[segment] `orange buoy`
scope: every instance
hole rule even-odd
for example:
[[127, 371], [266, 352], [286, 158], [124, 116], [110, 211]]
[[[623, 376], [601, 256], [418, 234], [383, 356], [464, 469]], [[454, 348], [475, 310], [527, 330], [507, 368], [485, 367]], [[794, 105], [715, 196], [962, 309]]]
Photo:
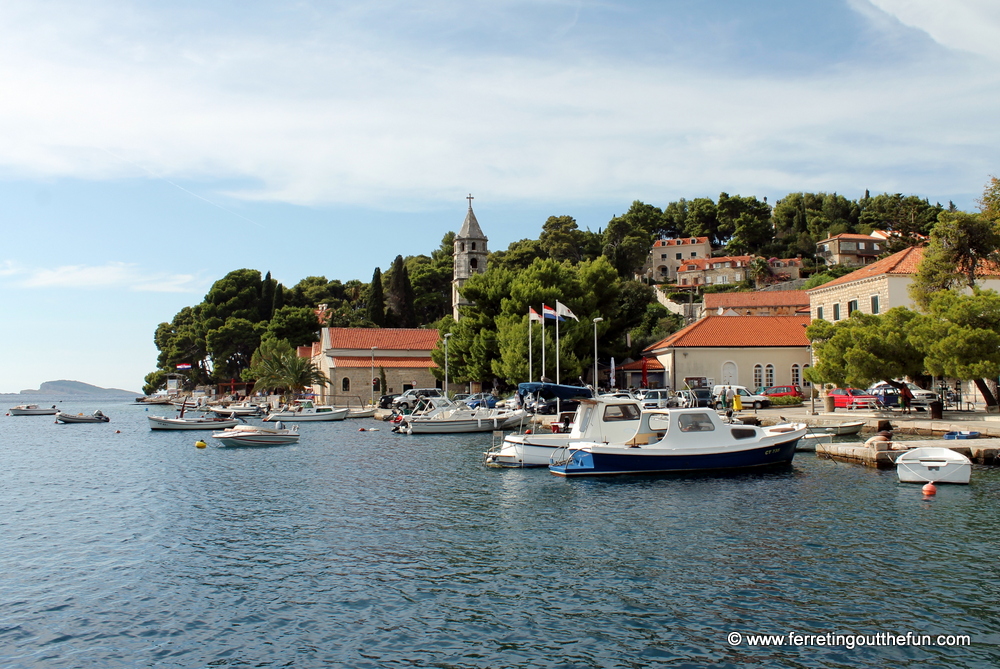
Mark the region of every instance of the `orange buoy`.
[[926, 495], [933, 495], [937, 493], [937, 489], [933, 482], [929, 482], [922, 487], [922, 492]]

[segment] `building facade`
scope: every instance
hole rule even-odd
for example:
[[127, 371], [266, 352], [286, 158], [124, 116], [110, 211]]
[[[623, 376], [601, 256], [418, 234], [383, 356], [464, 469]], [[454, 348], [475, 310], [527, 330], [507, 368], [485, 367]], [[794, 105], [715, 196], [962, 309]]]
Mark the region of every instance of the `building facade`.
[[722, 315], [793, 316], [802, 312], [808, 313], [810, 305], [809, 294], [805, 291], [790, 290], [786, 291], [766, 291], [744, 292], [708, 293], [704, 294], [704, 310], [706, 315]]
[[871, 263], [886, 250], [886, 240], [866, 235], [844, 233], [827, 238], [818, 242], [816, 256], [824, 261], [828, 265], [866, 265]]
[[473, 304], [461, 296], [460, 289], [472, 275], [485, 273], [488, 255], [488, 240], [480, 227], [472, 208], [470, 194], [467, 215], [459, 232], [454, 239], [454, 262], [452, 290], [453, 317], [456, 321], [460, 319], [460, 307]]
[[655, 241], [648, 257], [641, 271], [642, 277], [649, 278], [658, 283], [677, 283], [677, 270], [685, 261], [697, 258], [707, 258], [711, 257], [712, 248], [708, 237], [690, 237], [692, 238], [660, 239]]

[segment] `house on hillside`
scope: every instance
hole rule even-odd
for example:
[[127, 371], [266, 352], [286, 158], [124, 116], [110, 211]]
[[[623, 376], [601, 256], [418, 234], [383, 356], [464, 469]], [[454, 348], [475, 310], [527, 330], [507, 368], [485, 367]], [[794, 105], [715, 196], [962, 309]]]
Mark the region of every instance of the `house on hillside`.
[[747, 279], [752, 256], [729, 256], [713, 258], [694, 258], [686, 261], [678, 268], [676, 285], [683, 286], [726, 285], [740, 283]]
[[866, 235], [845, 233], [826, 238], [818, 242], [816, 256], [821, 259], [828, 265], [864, 265], [874, 262], [876, 258], [886, 250], [886, 243], [884, 239]]
[[790, 291], [783, 291], [707, 293], [704, 296], [704, 309], [706, 315], [744, 315], [767, 316], [793, 316], [800, 313], [809, 314], [809, 296], [806, 291]]
[[431, 357], [431, 351], [437, 347], [440, 335], [436, 329], [410, 328], [322, 328], [321, 339], [310, 347], [300, 347], [299, 356], [310, 357], [316, 365], [330, 380], [331, 384], [327, 388], [315, 387], [314, 392], [328, 402], [339, 404], [357, 403], [358, 398], [364, 403], [368, 403], [374, 393], [377, 400], [378, 392], [373, 393], [373, 379], [379, 379], [382, 369], [385, 373], [388, 393], [400, 393], [410, 388], [441, 387], [430, 370], [436, 366]]
[[923, 248], [910, 247], [883, 259], [867, 265], [851, 273], [807, 291], [812, 318], [822, 319], [835, 322], [848, 317], [856, 310], [871, 314], [880, 314], [893, 307], [902, 306], [913, 308], [913, 302], [909, 296], [908, 289], [923, 257]]
[[641, 277], [649, 278], [658, 283], [676, 283], [677, 268], [685, 261], [695, 258], [707, 258], [711, 256], [712, 248], [708, 237], [692, 237], [673, 239], [659, 239], [655, 241], [644, 265], [641, 270]]
[[713, 315], [701, 319], [645, 349], [642, 355], [655, 357], [663, 367], [666, 386], [673, 390], [682, 389], [694, 379], [704, 379], [708, 385], [721, 384], [743, 385], [752, 388], [760, 386], [787, 385], [809, 386], [803, 379], [802, 371], [810, 365], [810, 343], [804, 333], [809, 321], [808, 316], [723, 316]]

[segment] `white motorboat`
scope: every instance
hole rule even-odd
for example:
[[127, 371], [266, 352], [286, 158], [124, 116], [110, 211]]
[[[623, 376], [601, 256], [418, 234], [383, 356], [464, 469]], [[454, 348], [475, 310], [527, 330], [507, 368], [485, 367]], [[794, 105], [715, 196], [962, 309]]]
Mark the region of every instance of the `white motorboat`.
[[945, 483], [968, 484], [971, 476], [971, 461], [965, 456], [948, 448], [922, 447], [903, 452], [896, 458], [896, 469], [899, 482], [920, 483]]
[[9, 408], [10, 415], [15, 416], [40, 415], [54, 415], [58, 413], [58, 409], [54, 405], [50, 408], [41, 407], [36, 404], [24, 404]]
[[206, 412], [211, 412], [221, 417], [244, 416], [253, 416], [265, 413], [265, 410], [259, 405], [251, 403], [243, 402], [227, 404], [204, 406], [195, 410]]
[[456, 403], [445, 398], [426, 398], [419, 403], [412, 414], [404, 416], [393, 428], [395, 432], [409, 434], [439, 434], [483, 432], [516, 428], [527, 421], [528, 413], [522, 409], [490, 409], [483, 406], [472, 408], [463, 402]]
[[[505, 435], [501, 443], [484, 454], [486, 465], [504, 467], [531, 467], [548, 466], [552, 454], [572, 441], [623, 442], [634, 435], [638, 426], [642, 409], [639, 401], [608, 395], [603, 395], [595, 399], [583, 399], [570, 422], [571, 427], [568, 432], [550, 432], [525, 430], [524, 432]], [[563, 425], [562, 420], [550, 425]]]
[[110, 421], [110, 418], [101, 412], [101, 410], [97, 410], [90, 414], [85, 414], [81, 413], [75, 414], [71, 414], [63, 412], [59, 412], [55, 414], [56, 421], [64, 423], [105, 423]]
[[232, 447], [262, 447], [284, 445], [297, 443], [299, 439], [298, 427], [294, 425], [290, 428], [285, 428], [284, 423], [278, 422], [274, 427], [247, 425], [238, 425], [225, 431], [213, 433], [211, 436], [219, 441], [223, 446]]
[[323, 421], [331, 421], [344, 420], [347, 416], [349, 411], [348, 407], [337, 407], [321, 405], [317, 406], [310, 400], [296, 400], [292, 408], [288, 410], [269, 413], [264, 419], [265, 422], [285, 421], [292, 422]]
[[858, 434], [867, 423], [864, 421], [851, 421], [832, 426], [824, 426], [823, 429], [830, 434], [840, 436]]
[[701, 408], [668, 410], [651, 410], [642, 413], [636, 429], [629, 439], [610, 443], [587, 441], [572, 442], [554, 454], [549, 466], [551, 472], [560, 476], [603, 475], [711, 470], [734, 470], [790, 463], [794, 457], [796, 445], [809, 428], [804, 424], [785, 424], [768, 427], [725, 423], [716, 412]]
[[178, 417], [172, 418], [164, 416], [147, 416], [151, 430], [193, 430], [222, 429], [236, 426], [243, 420], [239, 418], [224, 418], [208, 416], [194, 417]]

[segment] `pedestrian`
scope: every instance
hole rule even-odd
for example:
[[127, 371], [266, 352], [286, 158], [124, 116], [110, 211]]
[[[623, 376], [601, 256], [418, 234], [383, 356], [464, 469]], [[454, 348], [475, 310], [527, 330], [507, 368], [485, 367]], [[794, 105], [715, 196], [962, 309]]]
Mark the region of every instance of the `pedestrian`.
[[899, 390], [899, 402], [902, 412], [907, 414], [911, 414], [911, 404], [913, 397], [912, 392], [906, 384], [904, 383]]
[[726, 407], [731, 408], [734, 406], [733, 403], [736, 393], [732, 386], [727, 386], [726, 393]]

